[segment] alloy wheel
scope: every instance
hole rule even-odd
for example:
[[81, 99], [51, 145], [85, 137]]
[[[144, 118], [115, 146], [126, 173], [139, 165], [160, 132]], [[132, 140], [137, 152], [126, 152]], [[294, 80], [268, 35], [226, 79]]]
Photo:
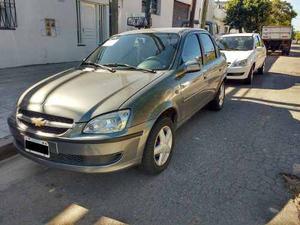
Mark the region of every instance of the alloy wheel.
[[155, 141], [154, 150], [154, 160], [156, 165], [159, 166], [163, 166], [167, 161], [171, 152], [173, 143], [173, 136], [171, 128], [168, 126], [164, 126], [158, 133]]
[[220, 88], [219, 99], [219, 106], [222, 106], [224, 102], [225, 96], [225, 86], [223, 82]]

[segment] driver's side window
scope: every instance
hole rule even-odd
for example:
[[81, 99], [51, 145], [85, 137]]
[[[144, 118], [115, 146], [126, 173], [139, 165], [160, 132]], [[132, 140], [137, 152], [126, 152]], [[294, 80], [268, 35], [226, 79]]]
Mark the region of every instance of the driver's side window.
[[184, 63], [195, 59], [196, 58], [202, 59], [201, 49], [199, 43], [198, 36], [197, 38], [196, 34], [192, 34], [187, 37], [184, 44], [182, 54], [182, 62]]

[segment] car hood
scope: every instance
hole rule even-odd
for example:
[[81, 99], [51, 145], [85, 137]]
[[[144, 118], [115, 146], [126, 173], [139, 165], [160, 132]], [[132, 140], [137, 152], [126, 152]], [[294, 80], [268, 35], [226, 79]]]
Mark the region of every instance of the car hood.
[[55, 75], [40, 82], [28, 89], [20, 98], [18, 102], [18, 107], [20, 108], [48, 114], [71, 118], [76, 122], [85, 122], [98, 115], [116, 110], [127, 100], [133, 95], [141, 89], [163, 74], [162, 70], [156, 74], [139, 71], [118, 70], [114, 73], [102, 70], [96, 70], [89, 68], [84, 69], [71, 69]]
[[228, 63], [235, 63], [233, 62], [238, 61], [243, 60], [248, 58], [252, 55], [253, 51], [222, 51], [224, 50], [220, 51], [225, 54], [226, 58]]

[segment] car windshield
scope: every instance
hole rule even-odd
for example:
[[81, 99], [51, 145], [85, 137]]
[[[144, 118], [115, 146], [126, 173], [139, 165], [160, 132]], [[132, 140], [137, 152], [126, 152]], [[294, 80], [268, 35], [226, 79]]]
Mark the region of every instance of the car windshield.
[[217, 40], [219, 48], [222, 50], [229, 50], [242, 51], [248, 51], [253, 49], [254, 45], [254, 40], [252, 36], [229, 36], [227, 37], [222, 37], [218, 40]]
[[115, 36], [105, 42], [90, 55], [84, 62], [95, 63], [101, 65], [117, 68], [132, 69], [164, 70], [169, 68], [173, 60], [179, 41], [179, 35], [172, 33], [142, 33], [138, 34], [132, 34]]

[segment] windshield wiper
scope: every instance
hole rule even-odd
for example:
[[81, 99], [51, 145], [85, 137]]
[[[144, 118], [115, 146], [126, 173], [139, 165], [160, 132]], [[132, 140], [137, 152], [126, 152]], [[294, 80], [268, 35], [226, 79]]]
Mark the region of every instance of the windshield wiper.
[[99, 67], [99, 68], [107, 70], [113, 73], [117, 72], [116, 71], [116, 70], [105, 65], [98, 64], [93, 62], [87, 61], [88, 62], [83, 62], [82, 65], [90, 65], [95, 67]]
[[156, 71], [152, 69], [140, 68], [132, 65], [126, 64], [113, 63], [109, 64], [105, 64], [104, 66], [115, 67], [125, 67], [129, 69], [139, 70], [140, 71], [144, 71], [152, 73], [156, 73]]

